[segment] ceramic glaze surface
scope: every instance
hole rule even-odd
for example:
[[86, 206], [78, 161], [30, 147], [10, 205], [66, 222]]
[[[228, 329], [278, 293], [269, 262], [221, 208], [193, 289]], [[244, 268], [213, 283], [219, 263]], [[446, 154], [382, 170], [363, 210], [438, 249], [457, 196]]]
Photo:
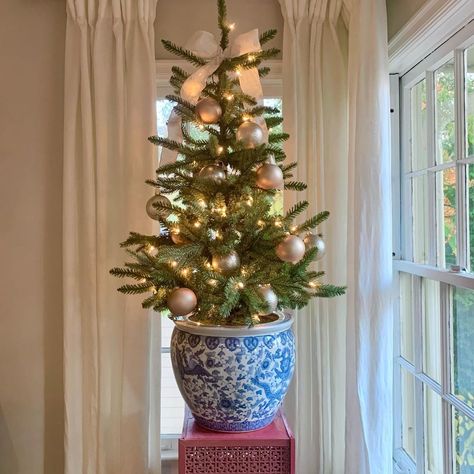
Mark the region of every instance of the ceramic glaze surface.
[[294, 337], [291, 329], [266, 335], [240, 337], [199, 335], [189, 333], [181, 329], [175, 328], [172, 336], [171, 347], [171, 358], [176, 379], [181, 392], [195, 419], [203, 427], [217, 431], [250, 431], [260, 429], [271, 423], [286, 393], [293, 374], [295, 359]]

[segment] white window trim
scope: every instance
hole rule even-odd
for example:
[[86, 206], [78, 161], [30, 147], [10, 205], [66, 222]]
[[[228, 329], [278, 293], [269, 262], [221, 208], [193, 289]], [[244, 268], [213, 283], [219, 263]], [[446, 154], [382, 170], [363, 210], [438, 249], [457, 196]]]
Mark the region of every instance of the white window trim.
[[[471, 45], [474, 34], [474, 5], [471, 1], [441, 2], [453, 10], [444, 18], [439, 18], [435, 15], [427, 21], [426, 25], [419, 25], [424, 11], [431, 11], [440, 1], [430, 0], [415, 20], [397, 36], [392, 44], [390, 70], [405, 72], [402, 78], [397, 74], [392, 74], [390, 80], [391, 90], [392, 166], [394, 233], [393, 265], [395, 276], [395, 294], [399, 294], [398, 271], [412, 274], [414, 278], [413, 293], [414, 306], [421, 309], [421, 277], [440, 281], [441, 315], [440, 314], [441, 352], [446, 355], [441, 359], [441, 385], [422, 373], [423, 347], [422, 315], [414, 312], [415, 321], [414, 328], [415, 348], [414, 365], [400, 357], [400, 341], [399, 298], [395, 299], [394, 310], [394, 420], [401, 421], [401, 408], [400, 371], [402, 366], [415, 376], [416, 433], [422, 433], [416, 437], [416, 464], [402, 448], [401, 424], [394, 423], [394, 472], [415, 474], [424, 472], [423, 384], [427, 385], [442, 398], [444, 473], [453, 474], [452, 457], [452, 407], [474, 419], [474, 411], [451, 393], [450, 381], [451, 367], [450, 348], [449, 285], [474, 290], [474, 274], [462, 272], [453, 272], [434, 266], [433, 255], [429, 265], [418, 264], [402, 259], [411, 256], [411, 248], [402, 245], [411, 240], [402, 238], [406, 228], [401, 217], [411, 216], [409, 200], [403, 190], [403, 169], [408, 152], [405, 148], [408, 141], [403, 139], [409, 131], [407, 121], [401, 122], [408, 94], [403, 93], [425, 76], [428, 81], [432, 79], [432, 72], [450, 58], [454, 58], [458, 81], [463, 81], [464, 67], [462, 51], [466, 46]], [[464, 127], [458, 127], [456, 138], [456, 155], [464, 158], [456, 161], [461, 164], [474, 163], [474, 157], [465, 157], [464, 150], [465, 142]], [[466, 242], [458, 242], [460, 249], [459, 262], [463, 267], [467, 264]], [[464, 113], [460, 105], [460, 96], [456, 97], [456, 119], [458, 124], [464, 124]], [[447, 31], [453, 35], [442, 44], [434, 42]], [[431, 49], [438, 47], [431, 54], [420, 56], [431, 40]], [[462, 219], [458, 219], [458, 235], [464, 231]], [[465, 200], [458, 197], [465, 191], [461, 188], [458, 192], [457, 202], [465, 204]], [[445, 27], [438, 31], [440, 21], [446, 21]], [[465, 209], [458, 209], [458, 215], [465, 215]], [[464, 22], [457, 16], [464, 11]], [[400, 40], [403, 36], [406, 41], [404, 46]], [[459, 86], [464, 84], [458, 82], [457, 91], [462, 90]], [[398, 56], [402, 53], [407, 55], [404, 59]], [[438, 165], [436, 169], [441, 169], [446, 165]], [[462, 182], [458, 172], [457, 182]], [[420, 28], [417, 36], [416, 24]], [[459, 31], [450, 29], [456, 26]], [[434, 149], [430, 155], [434, 158]]]
[[428, 0], [420, 9], [389, 42], [388, 48], [390, 64], [390, 73], [397, 73], [401, 75], [405, 73], [432, 51], [445, 42], [465, 25], [474, 19], [474, 0]]
[[[194, 71], [193, 67], [183, 60], [155, 60], [156, 82], [156, 100], [164, 98], [169, 95], [174, 93], [173, 89], [169, 82], [172, 67], [177, 66], [187, 71]], [[261, 79], [262, 86], [264, 97], [283, 97], [282, 68], [282, 60], [270, 60], [265, 62], [265, 66], [271, 67], [270, 73]], [[161, 460], [172, 462], [178, 460], [178, 440], [181, 434], [173, 434], [171, 435], [161, 435]], [[169, 352], [169, 347], [163, 347], [160, 352]]]

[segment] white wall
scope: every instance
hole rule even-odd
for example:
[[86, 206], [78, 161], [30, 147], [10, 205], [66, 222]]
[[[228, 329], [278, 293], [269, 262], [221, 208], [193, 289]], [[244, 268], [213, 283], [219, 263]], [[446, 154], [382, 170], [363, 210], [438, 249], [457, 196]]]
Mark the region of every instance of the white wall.
[[65, 0], [0, 0], [0, 218], [1, 234], [0, 257], [0, 474], [60, 474], [64, 472], [63, 452], [62, 332], [61, 269], [61, 193], [63, 113], [63, 81], [65, 29]]
[[[156, 55], [158, 59], [169, 59], [175, 57], [164, 49], [161, 43], [161, 39], [168, 39], [180, 45], [184, 45], [188, 38], [197, 30], [204, 30], [212, 32], [218, 39], [216, 0], [158, 0], [155, 29], [156, 41]], [[261, 32], [275, 27], [278, 31], [278, 36], [267, 45], [281, 49], [282, 45], [283, 21], [278, 0], [227, 0], [228, 14], [229, 21], [236, 24], [236, 33], [241, 33], [256, 28]], [[199, 8], [195, 7], [199, 3]]]
[[389, 39], [393, 37], [426, 2], [428, 0], [387, 0], [388, 31], [388, 35]]

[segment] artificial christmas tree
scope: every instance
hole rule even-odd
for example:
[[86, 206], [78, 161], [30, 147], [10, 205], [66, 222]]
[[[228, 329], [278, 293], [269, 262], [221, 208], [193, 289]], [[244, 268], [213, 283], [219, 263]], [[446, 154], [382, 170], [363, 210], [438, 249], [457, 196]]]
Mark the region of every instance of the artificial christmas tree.
[[[274, 344], [280, 352], [266, 344], [261, 356], [278, 357], [285, 352], [288, 358], [281, 376], [285, 387], [279, 400], [273, 396], [276, 411], [291, 377], [294, 354], [286, 353], [288, 338], [292, 338], [288, 317], [272, 316], [275, 311], [304, 307], [312, 297], [330, 297], [343, 294], [345, 288], [319, 282], [324, 272], [311, 269], [310, 264], [324, 253], [324, 242], [319, 235], [308, 233], [329, 217], [325, 210], [297, 225], [294, 219], [308, 208], [308, 201], [299, 202], [285, 213], [275, 213], [273, 203], [283, 189], [293, 192], [305, 190], [306, 184], [291, 179], [296, 162], [286, 163], [281, 144], [289, 135], [277, 130], [283, 120], [278, 109], [262, 105], [263, 96], [259, 77], [268, 74], [269, 69], [260, 65], [263, 61], [278, 54], [279, 50], [260, 48], [276, 35], [275, 29], [258, 35], [257, 29], [231, 38], [233, 27], [227, 20], [225, 0], [218, 0], [218, 23], [221, 35], [219, 45], [210, 33], [199, 31], [192, 37], [189, 48], [182, 48], [169, 41], [163, 41], [165, 48], [198, 68], [191, 75], [178, 67], [173, 67], [170, 82], [176, 93], [168, 98], [176, 104], [170, 119], [170, 136], [175, 138], [151, 137], [150, 142], [168, 149], [167, 162], [158, 167], [156, 179], [147, 181], [157, 192], [147, 203], [147, 215], [160, 221], [161, 235], [131, 234], [123, 244], [134, 260], [110, 271], [114, 276], [134, 278], [138, 283], [121, 286], [118, 291], [129, 294], [151, 293], [143, 302], [143, 307], [171, 313], [171, 318], [178, 322], [184, 317], [189, 325], [180, 329], [185, 335], [177, 335], [175, 346], [193, 348], [201, 345], [209, 351], [222, 345], [234, 355], [234, 339], [243, 338], [238, 347], [251, 347], [268, 334], [257, 326], [273, 325], [272, 330], [282, 338]], [[190, 370], [190, 362], [207, 364], [208, 360], [200, 360], [201, 353], [185, 352], [174, 356], [175, 369], [182, 380]], [[214, 336], [201, 327], [239, 328], [235, 336], [228, 332]], [[209, 382], [218, 376], [215, 365], [197, 371]], [[268, 390], [269, 381], [252, 372], [249, 376], [262, 391]], [[233, 429], [228, 423], [220, 424], [223, 429]], [[218, 398], [234, 403], [219, 392]], [[181, 379], [181, 390], [189, 393], [184, 384]], [[234, 420], [241, 429], [249, 428]], [[243, 328], [249, 328], [249, 341]], [[276, 328], [274, 320], [284, 325]], [[172, 202], [163, 195], [174, 196]]]

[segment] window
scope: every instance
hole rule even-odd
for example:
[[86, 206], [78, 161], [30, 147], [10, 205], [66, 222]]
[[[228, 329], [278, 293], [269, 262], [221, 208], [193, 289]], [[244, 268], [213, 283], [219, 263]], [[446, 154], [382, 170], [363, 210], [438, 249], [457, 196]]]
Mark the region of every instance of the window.
[[398, 297], [395, 305], [394, 422], [394, 472], [442, 474], [474, 474], [474, 24], [469, 24], [398, 80], [394, 94], [400, 106], [400, 162], [393, 165], [398, 176], [394, 190], [395, 241], [399, 247], [394, 250], [394, 264]]
[[[185, 403], [181, 396], [174, 377], [171, 362], [169, 346], [174, 325], [167, 317], [160, 317], [161, 323], [161, 394], [160, 398], [161, 408], [161, 438], [162, 459], [177, 459], [177, 440], [181, 433], [183, 423]], [[170, 61], [157, 61], [157, 99], [156, 103], [157, 131], [158, 135], [167, 136], [167, 121], [173, 107], [173, 103], [165, 99], [166, 95], [174, 93], [168, 83], [171, 66]], [[281, 108], [282, 104], [281, 61], [267, 61], [272, 69], [271, 73], [261, 80], [265, 96], [263, 105]], [[179, 61], [174, 61], [171, 65], [178, 65], [187, 68], [186, 64], [179, 64]], [[276, 202], [277, 207], [282, 208], [282, 202]]]

